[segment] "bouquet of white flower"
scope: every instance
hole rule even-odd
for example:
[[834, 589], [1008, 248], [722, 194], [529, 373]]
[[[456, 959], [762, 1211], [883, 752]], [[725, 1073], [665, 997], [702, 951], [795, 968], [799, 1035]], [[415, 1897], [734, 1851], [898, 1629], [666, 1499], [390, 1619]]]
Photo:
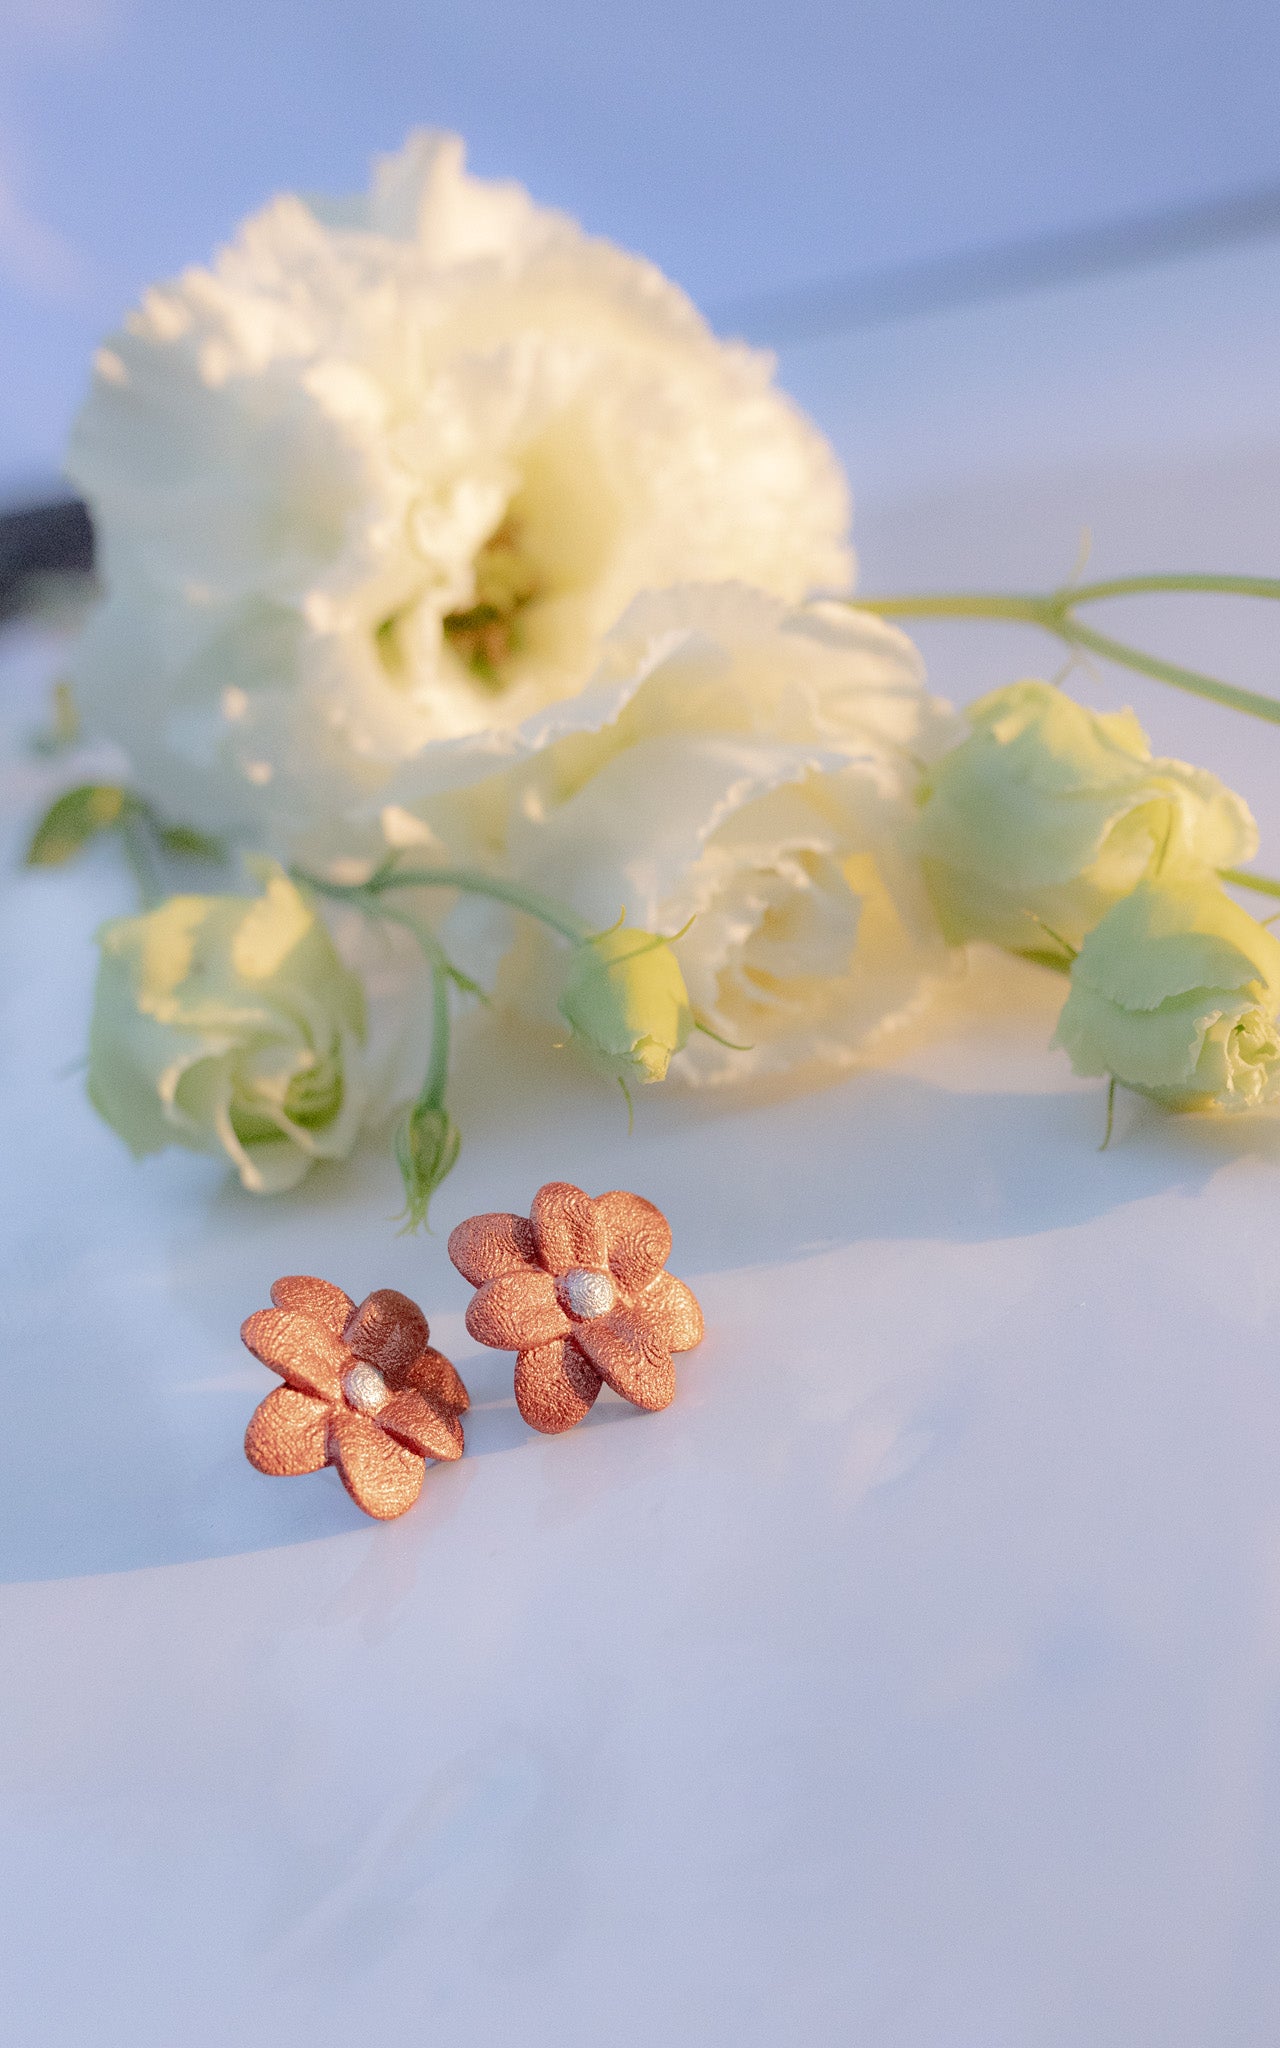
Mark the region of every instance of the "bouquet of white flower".
[[283, 855], [372, 818], [406, 767], [420, 790], [471, 780], [536, 743], [520, 735], [529, 718], [579, 693], [594, 671], [604, 635], [640, 591], [686, 580], [742, 579], [787, 600], [849, 583], [848, 500], [839, 465], [819, 434], [772, 384], [769, 358], [718, 342], [683, 295], [648, 264], [595, 240], [518, 189], [468, 177], [457, 139], [420, 134], [377, 168], [369, 197], [336, 205], [281, 198], [248, 223], [215, 265], [153, 290], [96, 360], [94, 389], [73, 431], [68, 468], [93, 508], [106, 596], [81, 646], [75, 682], [85, 717], [126, 747], [140, 791], [211, 831], [247, 833]]
[[74, 691], [85, 725], [125, 750], [129, 786], [67, 792], [37, 830], [32, 859], [63, 859], [96, 830], [121, 830], [151, 888], [168, 854], [238, 849], [267, 863], [260, 897], [176, 895], [106, 929], [89, 1069], [92, 1100], [139, 1152], [173, 1141], [225, 1154], [256, 1191], [291, 1186], [314, 1158], [343, 1156], [379, 1099], [363, 1048], [365, 1007], [350, 917], [325, 927], [326, 905], [408, 928], [414, 943], [392, 1003], [431, 1014], [431, 1062], [396, 1137], [412, 1223], [458, 1154], [446, 1100], [452, 1008], [486, 984], [526, 1017], [568, 1021], [575, 1044], [622, 1082], [721, 1080], [805, 1063], [844, 1064], [920, 1005], [960, 945], [985, 939], [1072, 972], [1060, 1037], [1082, 1072], [1107, 1074], [1171, 1104], [1267, 1100], [1280, 1086], [1274, 941], [1221, 892], [1256, 850], [1248, 809], [1208, 773], [1153, 756], [1130, 713], [1095, 717], [1043, 682], [997, 691], [960, 720], [927, 693], [918, 652], [887, 616], [926, 612], [1032, 620], [1077, 646], [1268, 718], [1280, 707], [1104, 638], [1079, 620], [1082, 604], [1135, 588], [1213, 587], [1280, 596], [1280, 585], [1230, 578], [1144, 578], [1033, 597], [852, 600], [847, 488], [832, 449], [773, 383], [770, 359], [719, 339], [665, 277], [508, 186], [468, 177], [457, 139], [423, 134], [377, 165], [369, 195], [337, 204], [278, 198], [214, 262], [153, 290], [100, 354], [68, 463], [92, 510], [103, 591], [74, 659]]

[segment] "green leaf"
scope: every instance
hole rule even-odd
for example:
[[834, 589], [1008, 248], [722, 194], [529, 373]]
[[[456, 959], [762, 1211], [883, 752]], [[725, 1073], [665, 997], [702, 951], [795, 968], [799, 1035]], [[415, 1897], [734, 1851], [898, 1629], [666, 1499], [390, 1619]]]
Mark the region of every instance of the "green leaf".
[[55, 800], [36, 829], [25, 857], [28, 866], [50, 866], [63, 864], [78, 854], [92, 838], [117, 826], [132, 801], [125, 790], [115, 785], [85, 784], [65, 793]]
[[443, 964], [445, 972], [453, 984], [461, 993], [472, 996], [485, 1005], [491, 1007], [491, 998], [480, 983], [446, 959]]
[[225, 846], [216, 838], [185, 825], [162, 825], [152, 819], [153, 828], [160, 845], [166, 852], [175, 856], [208, 861], [221, 861], [225, 856]]

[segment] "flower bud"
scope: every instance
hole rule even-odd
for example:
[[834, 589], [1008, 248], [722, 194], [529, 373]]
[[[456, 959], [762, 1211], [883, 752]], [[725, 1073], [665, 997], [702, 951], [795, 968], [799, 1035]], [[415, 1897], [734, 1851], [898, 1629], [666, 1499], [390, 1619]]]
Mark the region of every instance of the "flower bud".
[[685, 1045], [694, 1022], [684, 978], [670, 942], [661, 937], [623, 924], [580, 943], [572, 958], [559, 1008], [578, 1038], [624, 1080], [651, 1082], [665, 1078], [671, 1057]]
[[314, 1158], [346, 1156], [355, 1140], [365, 1104], [359, 1050], [365, 1032], [362, 985], [339, 959], [327, 929], [292, 882], [266, 862], [261, 897], [176, 895], [143, 915], [115, 920], [99, 931], [101, 955], [90, 1036], [88, 1090], [96, 1108], [139, 1156], [175, 1144], [228, 1157], [251, 1192], [272, 1192], [297, 1184]]
[[1055, 1035], [1079, 1075], [1110, 1076], [1172, 1108], [1245, 1107], [1270, 1099], [1280, 1088], [1280, 1035], [1275, 1024], [1280, 998], [1280, 943], [1213, 882], [1185, 872], [1146, 880], [1109, 912], [1086, 938], [1071, 971], [1071, 988]]
[[1044, 681], [1024, 681], [990, 694], [967, 709], [972, 733], [934, 765], [918, 822], [918, 843], [939, 920], [951, 944], [984, 939], [1020, 953], [1063, 956], [1057, 938], [1073, 947], [1176, 841], [1179, 862], [1205, 870], [1240, 865], [1256, 852], [1256, 828], [1246, 805], [1210, 773], [1173, 760], [1153, 759], [1145, 733], [1131, 711], [1096, 715]]
[[408, 1111], [398, 1127], [395, 1140], [395, 1150], [404, 1185], [406, 1230], [416, 1230], [426, 1222], [432, 1194], [453, 1169], [460, 1149], [461, 1135], [442, 1105], [417, 1102]]

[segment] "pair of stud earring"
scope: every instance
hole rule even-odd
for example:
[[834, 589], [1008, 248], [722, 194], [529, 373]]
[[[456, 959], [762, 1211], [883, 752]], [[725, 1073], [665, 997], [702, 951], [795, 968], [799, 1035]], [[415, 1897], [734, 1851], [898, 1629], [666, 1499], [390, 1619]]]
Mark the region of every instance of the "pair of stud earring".
[[[703, 1337], [702, 1311], [689, 1288], [665, 1270], [672, 1243], [668, 1221], [655, 1206], [635, 1194], [616, 1190], [593, 1199], [571, 1183], [548, 1183], [537, 1192], [528, 1218], [508, 1213], [479, 1214], [458, 1225], [447, 1242], [451, 1261], [476, 1290], [465, 1319], [469, 1334], [483, 1345], [516, 1352], [515, 1397], [522, 1416], [536, 1430], [550, 1434], [570, 1429], [587, 1414], [604, 1384], [638, 1407], [653, 1411], [668, 1406], [676, 1392], [673, 1353], [692, 1349]], [[246, 1429], [245, 1452], [256, 1469], [274, 1476], [304, 1474], [333, 1464], [357, 1506], [378, 1519], [393, 1519], [415, 1503], [429, 1460], [454, 1460], [463, 1454], [468, 1391], [450, 1361], [430, 1344], [428, 1323], [419, 1306], [397, 1290], [378, 1289], [357, 1306], [339, 1287], [316, 1277], [291, 1276], [271, 1288], [272, 1308], [252, 1314], [241, 1327], [245, 1346], [285, 1382], [262, 1401]]]

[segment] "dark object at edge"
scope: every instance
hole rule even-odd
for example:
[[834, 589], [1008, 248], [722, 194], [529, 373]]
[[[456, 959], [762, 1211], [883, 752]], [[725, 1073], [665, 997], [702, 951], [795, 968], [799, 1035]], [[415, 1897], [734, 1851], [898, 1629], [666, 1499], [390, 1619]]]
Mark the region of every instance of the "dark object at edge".
[[28, 607], [42, 582], [63, 576], [85, 578], [92, 574], [94, 562], [93, 532], [88, 509], [81, 500], [69, 499], [0, 514], [0, 622], [12, 618]]

